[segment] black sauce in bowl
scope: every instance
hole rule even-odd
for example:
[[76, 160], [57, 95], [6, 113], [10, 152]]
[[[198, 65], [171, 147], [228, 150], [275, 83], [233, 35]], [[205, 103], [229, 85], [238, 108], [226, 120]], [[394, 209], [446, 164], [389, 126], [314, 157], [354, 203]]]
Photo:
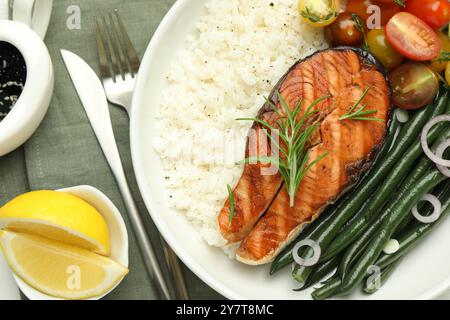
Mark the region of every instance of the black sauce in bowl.
[[0, 122], [4, 119], [11, 110], [22, 92], [26, 79], [26, 75], [27, 73], [25, 60], [20, 52], [16, 47], [9, 43], [4, 41], [0, 41]]

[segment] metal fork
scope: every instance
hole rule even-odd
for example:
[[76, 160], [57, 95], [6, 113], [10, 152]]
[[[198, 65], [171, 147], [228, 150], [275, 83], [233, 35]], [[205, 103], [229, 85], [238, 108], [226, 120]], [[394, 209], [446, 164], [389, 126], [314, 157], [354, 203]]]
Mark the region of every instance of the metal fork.
[[[136, 52], [131, 42], [122, 20], [116, 9], [114, 13], [109, 13], [108, 17], [96, 18], [96, 37], [99, 57], [100, 71], [106, 95], [109, 101], [114, 104], [124, 107], [130, 115], [131, 109], [132, 94], [135, 84], [135, 79], [139, 69], [140, 61]], [[175, 254], [160, 235], [161, 242], [163, 246], [166, 262], [171, 272], [176, 298], [180, 300], [188, 300], [189, 296], [180, 262]], [[124, 197], [125, 202], [130, 202], [127, 207], [132, 217], [136, 215], [138, 224], [135, 228], [135, 232], [146, 264], [147, 270], [151, 276], [154, 274], [152, 263], [152, 259], [149, 238], [139, 218], [139, 214], [132, 198], [128, 197]], [[168, 298], [166, 290], [159, 285], [160, 296]], [[164, 279], [155, 279], [157, 283]]]

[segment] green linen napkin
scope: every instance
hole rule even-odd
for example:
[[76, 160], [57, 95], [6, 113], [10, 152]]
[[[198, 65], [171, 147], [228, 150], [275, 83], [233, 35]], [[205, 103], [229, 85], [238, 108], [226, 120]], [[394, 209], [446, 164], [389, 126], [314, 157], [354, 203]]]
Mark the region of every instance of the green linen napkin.
[[[30, 190], [43, 189], [55, 189], [85, 184], [93, 186], [101, 190], [112, 199], [122, 213], [127, 224], [130, 241], [130, 272], [118, 288], [108, 295], [105, 299], [156, 299], [155, 293], [145, 270], [119, 191], [67, 72], [59, 52], [61, 48], [72, 51], [80, 56], [96, 70], [98, 69], [95, 35], [93, 31], [94, 17], [118, 8], [131, 39], [141, 57], [154, 31], [174, 0], [135, 0], [131, 1], [109, 0], [56, 0], [54, 4], [51, 22], [45, 42], [50, 52], [55, 71], [55, 87], [53, 99], [46, 117], [38, 130], [24, 147], [0, 159], [0, 200], [2, 204], [16, 195]], [[145, 218], [152, 241], [158, 249], [159, 259], [164, 262], [163, 255], [156, 228], [151, 221], [140, 196], [133, 172], [129, 146], [129, 120], [125, 111], [118, 106], [110, 106], [111, 115], [116, 138], [130, 185], [141, 213]], [[185, 267], [185, 273], [190, 293], [192, 299], [218, 299], [223, 298], [211, 289]], [[79, 8], [81, 20], [80, 29], [72, 27], [77, 25], [71, 19], [75, 9]], [[169, 276], [166, 268], [164, 273]]]

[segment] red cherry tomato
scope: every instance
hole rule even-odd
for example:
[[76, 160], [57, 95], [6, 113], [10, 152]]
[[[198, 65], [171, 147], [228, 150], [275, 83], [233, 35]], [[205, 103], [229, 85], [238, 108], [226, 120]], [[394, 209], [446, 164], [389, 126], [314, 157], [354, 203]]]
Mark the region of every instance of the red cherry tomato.
[[427, 23], [431, 27], [436, 30], [448, 24], [450, 20], [450, 5], [448, 0], [408, 0], [406, 3], [406, 11], [418, 17]]
[[325, 36], [332, 46], [360, 46], [364, 40], [364, 34], [358, 30], [355, 21], [353, 17], [353, 13], [346, 12], [339, 15], [337, 19], [330, 25], [325, 29]]
[[346, 8], [345, 12], [346, 11], [355, 13], [358, 14], [365, 22], [369, 16], [369, 15], [366, 11], [368, 6], [365, 1], [361, 0], [348, 0]]
[[373, 13], [367, 13], [368, 7], [374, 4], [380, 7], [381, 21], [380, 20], [381, 26], [385, 26], [391, 17], [397, 13], [401, 11], [401, 7], [396, 4], [390, 0], [386, 3], [375, 3], [374, 0], [349, 0], [347, 4], [346, 11], [355, 13], [359, 15], [366, 24], [367, 20]]
[[435, 73], [426, 66], [425, 64], [417, 62], [410, 62], [403, 64], [393, 70], [390, 75], [391, 84], [392, 84], [394, 104], [398, 107], [404, 109], [417, 109], [425, 106], [433, 100], [439, 91], [439, 81]]
[[372, 0], [374, 3], [379, 4], [391, 4], [395, 1], [393, 0]]
[[391, 19], [386, 26], [385, 30], [388, 40], [395, 49], [406, 57], [418, 61], [426, 61], [434, 59], [440, 54], [441, 48], [441, 44], [438, 34], [420, 19], [407, 12], [400, 12]]

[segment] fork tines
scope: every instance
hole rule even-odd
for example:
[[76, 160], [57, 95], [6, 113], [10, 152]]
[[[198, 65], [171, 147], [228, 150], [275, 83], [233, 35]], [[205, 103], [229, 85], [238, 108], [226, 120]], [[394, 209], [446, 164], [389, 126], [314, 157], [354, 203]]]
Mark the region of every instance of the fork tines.
[[114, 12], [107, 15], [102, 15], [101, 18], [95, 18], [96, 24], [96, 37], [98, 48], [101, 77], [105, 79], [111, 78], [115, 82], [120, 79], [116, 77], [121, 77], [122, 81], [129, 77], [134, 78], [138, 71], [140, 63], [138, 56], [131, 42], [122, 20], [116, 9]]

